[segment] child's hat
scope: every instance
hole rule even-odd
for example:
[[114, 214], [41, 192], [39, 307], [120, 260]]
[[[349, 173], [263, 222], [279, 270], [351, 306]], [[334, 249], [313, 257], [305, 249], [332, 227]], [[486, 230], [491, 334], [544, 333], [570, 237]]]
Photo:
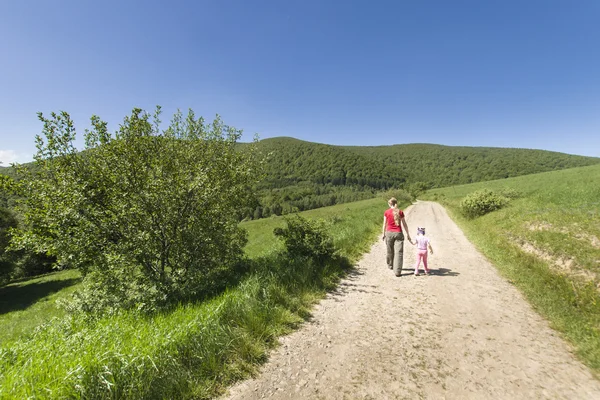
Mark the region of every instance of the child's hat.
[[425, 234], [425, 228], [423, 227], [418, 227], [417, 229], [419, 233], [424, 234]]

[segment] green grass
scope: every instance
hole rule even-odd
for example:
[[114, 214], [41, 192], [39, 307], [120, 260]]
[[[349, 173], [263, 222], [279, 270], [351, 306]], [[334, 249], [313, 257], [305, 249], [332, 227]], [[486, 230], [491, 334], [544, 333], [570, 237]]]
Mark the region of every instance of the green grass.
[[80, 272], [73, 270], [69, 270], [49, 274], [29, 280], [24, 280], [0, 287], [0, 327], [0, 345], [18, 338], [25, 333], [31, 332], [39, 325], [55, 317], [62, 317], [65, 313], [56, 306], [56, 300], [65, 297], [74, 291], [80, 281]]
[[[471, 241], [491, 260], [505, 277], [521, 290], [536, 310], [550, 321], [551, 326], [560, 332], [573, 345], [579, 358], [596, 372], [600, 373], [600, 297], [598, 289], [600, 282], [600, 192], [600, 166], [590, 166], [507, 179], [441, 189], [431, 190], [422, 198], [436, 200], [444, 204]], [[509, 187], [521, 193], [520, 197], [512, 200], [505, 208], [475, 219], [464, 218], [460, 213], [459, 202], [466, 195], [483, 187], [499, 192]], [[536, 249], [535, 253], [524, 249]], [[565, 260], [571, 260], [565, 267]], [[562, 262], [562, 267], [555, 265]]]
[[[298, 213], [306, 218], [321, 218], [332, 224], [331, 231], [336, 248], [342, 249], [345, 255], [353, 260], [365, 251], [372, 238], [371, 233], [377, 231], [377, 225], [372, 223], [380, 218], [386, 204], [381, 197], [372, 199], [326, 207]], [[281, 248], [281, 243], [278, 242], [273, 234], [274, 228], [285, 226], [284, 217], [273, 217], [269, 218], [245, 222], [240, 225], [247, 230], [249, 235], [249, 241], [245, 249], [247, 254], [251, 257], [263, 256]]]
[[[171, 311], [145, 317], [132, 312], [91, 320], [66, 316], [55, 319], [0, 347], [0, 398], [37, 398], [41, 399], [70, 398], [110, 399], [119, 398], [209, 398], [219, 393], [229, 384], [254, 372], [257, 365], [265, 360], [266, 351], [276, 343], [275, 338], [295, 328], [309, 315], [311, 307], [344, 272], [338, 260], [317, 269], [284, 257], [278, 249], [272, 230], [283, 223], [281, 218], [251, 221], [244, 225], [248, 230], [250, 239], [246, 251], [256, 261], [255, 270], [236, 287], [205, 303], [181, 305]], [[319, 217], [328, 221], [332, 235], [341, 255], [347, 260], [356, 260], [375, 238], [380, 228], [380, 217], [386, 206], [384, 199], [373, 199], [302, 213], [307, 218]], [[21, 310], [7, 310], [2, 319], [16, 312], [26, 312], [36, 307], [37, 303]], [[77, 277], [55, 274], [65, 280]], [[59, 296], [64, 290], [51, 295]]]

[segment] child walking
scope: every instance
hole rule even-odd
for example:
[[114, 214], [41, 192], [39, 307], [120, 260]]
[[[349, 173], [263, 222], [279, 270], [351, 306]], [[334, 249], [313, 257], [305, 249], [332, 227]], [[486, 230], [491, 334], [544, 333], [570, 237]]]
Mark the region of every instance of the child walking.
[[427, 263], [427, 248], [429, 248], [430, 254], [433, 254], [433, 250], [431, 246], [430, 239], [425, 236], [425, 227], [418, 227], [417, 231], [417, 235], [415, 239], [415, 243], [417, 247], [417, 260], [415, 266], [415, 270], [414, 275], [417, 276], [419, 275], [419, 266], [422, 258], [423, 261], [424, 269], [426, 275], [429, 275], [429, 271]]

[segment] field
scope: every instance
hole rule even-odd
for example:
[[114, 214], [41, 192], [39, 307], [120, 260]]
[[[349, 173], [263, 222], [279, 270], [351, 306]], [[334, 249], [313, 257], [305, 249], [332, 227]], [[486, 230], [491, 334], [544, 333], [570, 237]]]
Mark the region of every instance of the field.
[[[250, 239], [246, 249], [256, 265], [253, 273], [218, 297], [200, 304], [183, 304], [171, 311], [147, 317], [130, 312], [94, 320], [67, 317], [53, 303], [75, 289], [79, 278], [75, 271], [64, 271], [29, 281], [12, 284], [1, 289], [3, 313], [0, 317], [3, 328], [0, 356], [0, 398], [60, 398], [71, 397], [104, 398], [208, 398], [219, 392], [226, 385], [251, 373], [262, 360], [276, 337], [289, 331], [310, 315], [310, 307], [341, 277], [344, 268], [368, 248], [380, 228], [380, 217], [386, 202], [381, 198], [345, 204], [302, 213], [308, 218], [323, 218], [328, 224], [343, 262], [325, 267], [317, 277], [310, 275], [302, 266], [285, 259], [277, 250], [281, 248], [273, 235], [273, 228], [284, 225], [283, 218], [273, 218], [245, 223]], [[9, 304], [7, 296], [18, 296], [21, 306]], [[34, 325], [52, 316], [56, 317], [34, 330]]]
[[[519, 288], [535, 309], [548, 319], [553, 327], [572, 343], [578, 356], [596, 372], [600, 372], [600, 188], [600, 166], [590, 166], [441, 189], [431, 190], [422, 198], [439, 201], [446, 206], [453, 218], [465, 232], [470, 240], [494, 263], [503, 275]], [[460, 214], [460, 201], [465, 195], [482, 188], [516, 195], [505, 208], [474, 219], [467, 219]]]

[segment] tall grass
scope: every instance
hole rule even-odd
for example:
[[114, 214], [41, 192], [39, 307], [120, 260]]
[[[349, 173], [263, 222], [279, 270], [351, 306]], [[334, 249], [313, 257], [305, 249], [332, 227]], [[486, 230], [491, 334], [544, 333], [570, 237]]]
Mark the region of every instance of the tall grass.
[[318, 217], [327, 220], [341, 257], [318, 269], [321, 275], [314, 277], [315, 269], [295, 260], [287, 260], [272, 234], [273, 228], [284, 224], [280, 218], [255, 221], [245, 224], [251, 238], [246, 251], [252, 258], [252, 272], [236, 286], [213, 299], [202, 303], [181, 305], [173, 310], [150, 316], [141, 316], [133, 311], [92, 321], [81, 318], [57, 318], [37, 328], [33, 333], [0, 347], [0, 398], [33, 398], [46, 399], [69, 398], [113, 399], [209, 398], [221, 392], [225, 386], [254, 372], [257, 365], [265, 359], [266, 351], [274, 345], [276, 337], [293, 329], [309, 315], [310, 308], [343, 273], [343, 267], [366, 250], [378, 232], [381, 214], [385, 207], [384, 199], [374, 199], [302, 213], [306, 217]]
[[[500, 180], [433, 190], [429, 191], [424, 198], [441, 201], [470, 239], [525, 296], [531, 303], [574, 347], [579, 358], [598, 373], [600, 369], [600, 240], [600, 166], [596, 165]], [[507, 191], [519, 195], [504, 208], [473, 220], [461, 216], [459, 205], [461, 199], [468, 194], [484, 187], [498, 192]]]

